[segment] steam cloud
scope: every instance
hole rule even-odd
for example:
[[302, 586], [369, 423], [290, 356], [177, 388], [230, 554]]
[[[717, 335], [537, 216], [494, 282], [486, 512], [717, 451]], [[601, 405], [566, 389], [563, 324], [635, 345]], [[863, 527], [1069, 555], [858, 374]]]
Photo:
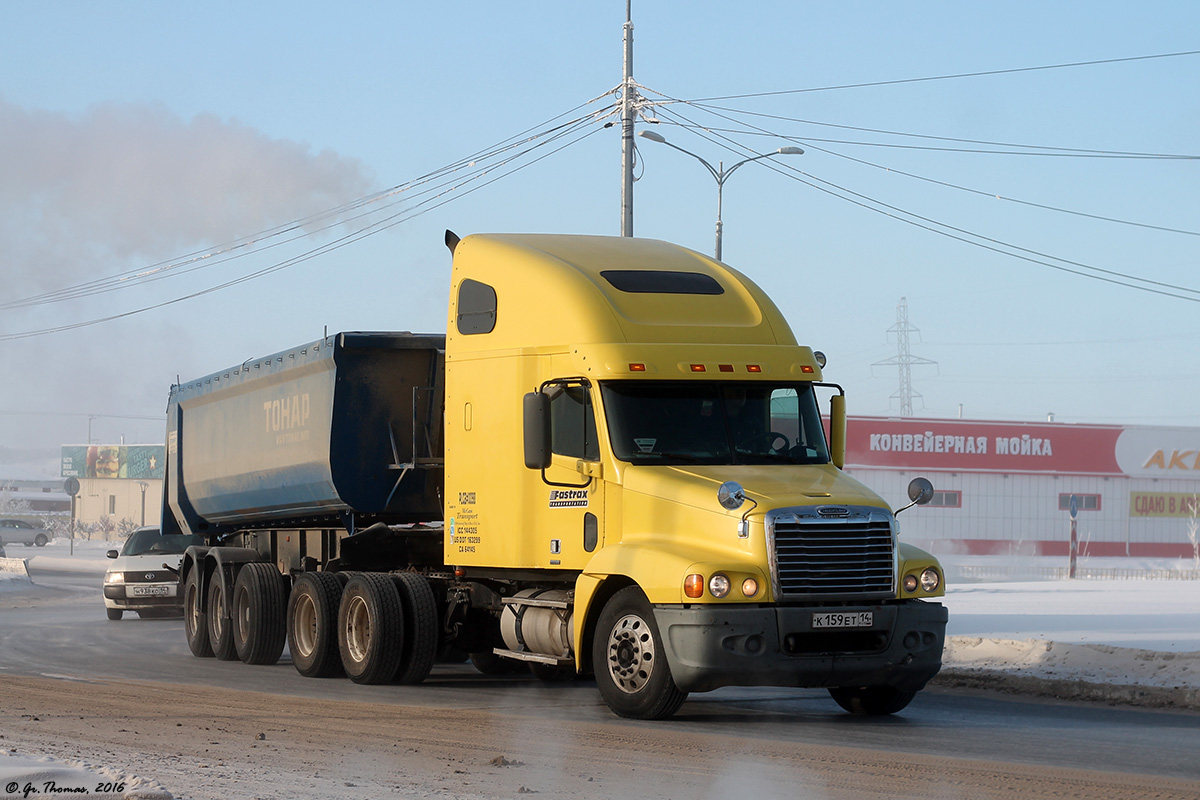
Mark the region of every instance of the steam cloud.
[[[0, 97], [0, 301], [13, 301], [205, 249], [346, 203], [370, 192], [370, 175], [359, 161], [297, 142], [272, 138], [250, 127], [205, 114], [187, 120], [156, 104], [104, 104], [75, 115], [19, 107]], [[163, 422], [88, 418], [91, 414], [160, 415], [175, 373], [193, 370], [191, 355], [199, 351], [197, 326], [174, 314], [155, 316], [152, 336], [141, 318], [6, 344], [0, 375], [0, 480], [33, 448], [54, 458], [60, 444], [82, 442], [90, 432], [97, 440], [114, 441], [128, 432], [137, 441], [162, 441]], [[135, 306], [137, 302], [102, 297], [0, 313], [0, 331], [13, 332], [99, 316], [96, 312]], [[232, 352], [234, 360], [252, 353]]]
[[[335, 206], [369, 192], [368, 176], [360, 163], [327, 150], [314, 154], [303, 143], [273, 139], [254, 129], [204, 114], [187, 121], [158, 105], [109, 104], [93, 107], [80, 116], [20, 108], [0, 98], [0, 236], [10, 299], [16, 286], [34, 290], [55, 287], [82, 276], [120, 272], [133, 260], [146, 262], [221, 242]], [[118, 262], [115, 269], [100, 267], [104, 263]]]

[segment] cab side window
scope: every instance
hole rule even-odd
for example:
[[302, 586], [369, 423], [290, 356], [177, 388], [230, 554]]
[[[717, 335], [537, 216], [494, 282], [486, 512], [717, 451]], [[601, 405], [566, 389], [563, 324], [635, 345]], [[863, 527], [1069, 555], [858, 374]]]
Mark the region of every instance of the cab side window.
[[599, 460], [599, 454], [594, 413], [592, 406], [589, 387], [579, 384], [562, 384], [562, 389], [551, 401], [551, 449], [554, 454], [590, 460]]

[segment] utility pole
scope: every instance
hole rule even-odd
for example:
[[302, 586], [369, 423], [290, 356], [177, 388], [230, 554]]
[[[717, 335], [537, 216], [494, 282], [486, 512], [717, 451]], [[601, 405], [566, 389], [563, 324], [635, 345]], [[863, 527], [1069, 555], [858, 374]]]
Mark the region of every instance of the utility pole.
[[631, 8], [632, 0], [627, 0], [627, 19], [624, 25], [624, 76], [622, 86], [622, 183], [621, 194], [622, 210], [621, 235], [625, 237], [633, 237], [633, 203], [634, 157], [635, 150], [634, 139], [635, 100], [637, 95], [633, 81], [633, 26], [631, 18]]

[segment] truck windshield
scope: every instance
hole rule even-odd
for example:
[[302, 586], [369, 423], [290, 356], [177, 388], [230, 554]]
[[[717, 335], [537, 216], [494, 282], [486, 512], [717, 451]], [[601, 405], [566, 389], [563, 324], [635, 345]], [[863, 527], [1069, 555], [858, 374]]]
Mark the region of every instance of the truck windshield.
[[616, 458], [627, 462], [653, 464], [818, 464], [830, 461], [824, 433], [812, 385], [802, 382], [692, 382], [625, 381], [603, 383], [601, 387], [609, 434]]

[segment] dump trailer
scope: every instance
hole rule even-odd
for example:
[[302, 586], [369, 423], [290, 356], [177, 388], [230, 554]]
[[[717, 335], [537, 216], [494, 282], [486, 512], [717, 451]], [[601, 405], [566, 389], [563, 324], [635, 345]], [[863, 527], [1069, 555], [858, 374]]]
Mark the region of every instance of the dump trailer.
[[[942, 568], [931, 555], [903, 542], [890, 505], [843, 471], [846, 411], [842, 388], [823, 381], [824, 356], [798, 344], [779, 309], [749, 278], [719, 261], [664, 242], [628, 238], [542, 235], [473, 235], [462, 240], [447, 232], [453, 263], [446, 334], [343, 332], [171, 388], [168, 410], [163, 532], [202, 534], [206, 545], [189, 548], [179, 569], [187, 640], [194, 655], [275, 664], [286, 645], [297, 671], [310, 678], [344, 674], [357, 683], [418, 683], [442, 657], [465, 653], [483, 673], [526, 667], [547, 681], [590, 674], [609, 708], [621, 716], [656, 720], [674, 715], [688, 694], [730, 685], [822, 686], [850, 713], [889, 714], [901, 710], [940, 669], [946, 621]], [[919, 478], [908, 493], [914, 502], [927, 501], [933, 487]]]

